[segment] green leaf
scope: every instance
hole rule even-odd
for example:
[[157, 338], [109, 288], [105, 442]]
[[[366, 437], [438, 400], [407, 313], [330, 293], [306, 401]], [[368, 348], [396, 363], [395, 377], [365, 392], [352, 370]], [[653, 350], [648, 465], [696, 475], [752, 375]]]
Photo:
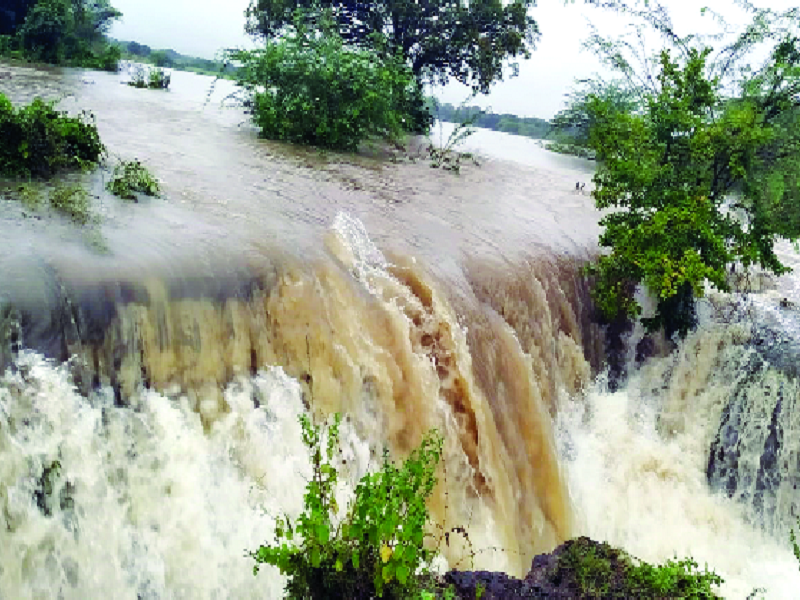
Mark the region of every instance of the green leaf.
[[396, 575], [399, 582], [404, 585], [406, 584], [410, 571], [409, 567], [405, 564], [400, 564], [396, 570]]

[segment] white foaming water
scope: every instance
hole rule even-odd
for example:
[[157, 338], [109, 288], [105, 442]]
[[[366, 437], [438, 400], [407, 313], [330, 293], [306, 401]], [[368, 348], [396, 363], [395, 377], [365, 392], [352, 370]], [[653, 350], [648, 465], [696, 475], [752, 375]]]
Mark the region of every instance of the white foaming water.
[[[253, 561], [244, 553], [273, 538], [275, 516], [284, 512], [295, 517], [302, 508], [302, 494], [310, 469], [297, 418], [303, 409], [299, 384], [276, 368], [229, 385], [224, 396], [230, 408], [207, 431], [185, 397], [170, 398], [151, 392], [141, 393], [133, 408], [114, 408], [107, 397], [83, 398], [75, 392], [63, 367], [56, 368], [36, 354], [23, 354], [18, 361], [18, 370], [0, 380], [0, 598], [280, 598], [284, 579], [270, 566], [253, 575]], [[341, 436], [355, 478], [364, 468], [369, 450], [356, 439], [345, 422]]]
[[701, 568], [706, 565], [726, 580], [720, 591], [725, 598], [747, 598], [757, 587], [763, 591], [757, 598], [796, 600], [800, 588], [800, 572], [788, 542], [788, 530], [785, 539], [775, 540], [747, 523], [744, 507], [710, 490], [706, 478], [708, 439], [714, 435], [718, 422], [718, 400], [712, 390], [689, 398], [697, 407], [695, 416], [704, 416], [678, 435], [666, 436], [657, 424], [663, 407], [645, 399], [646, 380], [638, 373], [625, 389], [616, 393], [608, 393], [601, 382], [596, 383], [583, 400], [565, 402], [559, 418], [559, 432], [569, 478], [570, 491], [576, 511], [578, 533], [621, 547], [643, 561], [663, 563], [667, 559], [693, 557]]

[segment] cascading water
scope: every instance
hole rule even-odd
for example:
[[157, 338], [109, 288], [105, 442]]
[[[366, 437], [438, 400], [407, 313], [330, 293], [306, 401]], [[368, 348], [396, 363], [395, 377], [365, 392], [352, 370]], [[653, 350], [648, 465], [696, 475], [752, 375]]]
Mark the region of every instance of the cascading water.
[[[154, 165], [171, 200], [142, 206], [102, 205], [110, 257], [87, 252], [70, 228], [21, 216], [12, 203], [0, 202], [0, 230], [8, 241], [0, 255], [0, 410], [0, 598], [178, 598], [279, 597], [283, 582], [274, 570], [264, 568], [255, 578], [246, 551], [271, 538], [275, 515], [299, 512], [308, 465], [297, 422], [297, 413], [344, 413], [347, 466], [343, 498], [385, 447], [401, 458], [434, 426], [446, 439], [442, 482], [430, 502], [433, 519], [444, 528], [466, 526], [475, 561], [466, 560], [470, 547], [454, 536], [442, 550], [449, 565], [525, 573], [534, 555], [584, 533], [619, 545], [647, 561], [692, 555], [726, 577], [725, 594], [736, 599], [761, 586], [767, 598], [794, 598], [800, 577], [786, 538], [797, 512], [798, 442], [793, 317], [777, 303], [799, 301], [791, 275], [781, 279], [780, 299], [764, 300], [754, 321], [711, 319], [670, 354], [650, 359], [614, 394], [603, 385], [605, 339], [595, 323], [582, 266], [594, 251], [598, 218], [588, 197], [573, 192], [577, 173], [488, 162], [457, 177], [418, 163], [389, 166], [358, 157], [349, 162], [259, 142], [225, 115], [209, 114], [181, 95], [185, 74], [175, 73], [175, 95], [141, 95], [102, 73], [85, 90], [71, 72], [51, 73], [13, 67], [20, 100], [37, 90], [74, 93], [76, 103], [96, 109], [103, 138]], [[720, 295], [712, 315], [722, 315], [731, 299]]]
[[[797, 460], [796, 411], [785, 403], [784, 438], [779, 451], [769, 449], [770, 423], [776, 398], [769, 393], [784, 384], [785, 397], [797, 398], [797, 384], [761, 362], [750, 344], [752, 338], [749, 323], [713, 323], [692, 334], [668, 357], [652, 360], [631, 377], [623, 389], [610, 394], [599, 380], [580, 401], [566, 400], [558, 416], [560, 444], [569, 473], [569, 482], [580, 532], [624, 548], [641, 559], [656, 562], [691, 556], [702, 566], [707, 565], [726, 579], [721, 591], [724, 598], [746, 598], [757, 588], [762, 592], [754, 597], [793, 599], [800, 588], [800, 569], [788, 543], [789, 526], [797, 526], [793, 506], [800, 498], [793, 482], [798, 472]], [[771, 490], [764, 487], [756, 494], [756, 472], [766, 456], [777, 456], [781, 466], [775, 470], [793, 475]], [[738, 470], [725, 472], [714, 455], [722, 447], [739, 457]], [[745, 490], [732, 494], [725, 487], [723, 473]], [[748, 413], [734, 428], [732, 414]], [[775, 504], [781, 505], [782, 518], [775, 518]], [[759, 497], [766, 510], [758, 510]], [[724, 439], [732, 434], [740, 439]]]

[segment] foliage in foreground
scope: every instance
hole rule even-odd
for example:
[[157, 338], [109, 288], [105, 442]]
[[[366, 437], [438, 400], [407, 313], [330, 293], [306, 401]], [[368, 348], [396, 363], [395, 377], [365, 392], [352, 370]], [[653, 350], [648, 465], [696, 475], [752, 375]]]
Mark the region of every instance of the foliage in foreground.
[[56, 110], [54, 102], [47, 102], [37, 98], [29, 105], [16, 109], [5, 95], [0, 94], [0, 176], [13, 178], [48, 177], [63, 169], [87, 167], [97, 162], [105, 151], [92, 115], [85, 112], [75, 118], [65, 112]]
[[289, 598], [370, 598], [375, 597], [408, 598], [419, 594], [430, 579], [429, 566], [435, 552], [424, 549], [425, 528], [428, 521], [426, 502], [436, 483], [435, 471], [442, 454], [442, 438], [434, 432], [425, 437], [420, 445], [400, 466], [393, 464], [385, 453], [382, 469], [361, 479], [343, 520], [337, 523], [335, 519], [338, 509], [334, 493], [338, 476], [333, 462], [338, 446], [340, 417], [336, 416], [324, 439], [319, 428], [313, 426], [306, 415], [300, 417], [304, 443], [311, 453], [313, 475], [306, 487], [304, 512], [294, 521], [286, 517], [278, 519], [275, 543], [263, 545], [249, 556], [256, 560], [255, 573], [261, 564], [274, 565], [289, 578], [286, 591]]
[[409, 97], [414, 91], [414, 81], [410, 71], [402, 62], [392, 57], [382, 57], [373, 51], [348, 47], [337, 33], [331, 32], [322, 35], [306, 32], [299, 23], [297, 28], [277, 42], [267, 42], [266, 47], [256, 50], [231, 52], [230, 58], [242, 67], [237, 71], [238, 83], [245, 91], [254, 121], [266, 138], [335, 149], [355, 150], [361, 142], [376, 137], [398, 141], [411, 124]]
[[137, 160], [133, 161], [123, 161], [115, 167], [112, 178], [107, 185], [107, 189], [113, 194], [123, 199], [137, 201], [137, 194], [144, 194], [150, 196], [158, 196], [160, 192], [160, 185], [157, 179]]
[[[798, 542], [797, 535], [792, 527], [789, 536], [793, 552], [798, 562], [799, 567], [800, 565], [800, 545]], [[798, 531], [800, 533], [800, 517], [797, 519]]]

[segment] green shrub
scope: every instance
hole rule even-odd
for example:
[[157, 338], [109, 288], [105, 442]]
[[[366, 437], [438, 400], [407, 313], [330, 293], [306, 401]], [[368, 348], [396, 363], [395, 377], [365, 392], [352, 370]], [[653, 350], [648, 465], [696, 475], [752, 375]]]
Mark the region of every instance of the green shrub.
[[583, 537], [567, 542], [565, 550], [559, 557], [556, 567], [548, 576], [551, 582], [574, 591], [577, 597], [590, 599], [611, 598], [679, 598], [712, 599], [719, 598], [712, 589], [723, 582], [722, 578], [708, 570], [700, 571], [696, 562], [690, 558], [681, 560], [669, 560], [662, 565], [653, 565], [634, 559], [624, 552], [605, 543], [598, 543]]
[[266, 138], [343, 150], [355, 150], [362, 141], [375, 137], [396, 141], [413, 126], [410, 110], [414, 105], [412, 95], [416, 93], [415, 80], [406, 65], [398, 59], [381, 57], [376, 51], [348, 47], [335, 31], [317, 36], [301, 31], [293, 32], [261, 49], [231, 52], [229, 58], [241, 64], [241, 68], [237, 71], [238, 83], [246, 92], [254, 121]]
[[121, 50], [119, 46], [112, 44], [108, 44], [102, 52], [97, 54], [92, 66], [99, 69], [112, 72], [117, 72], [121, 58]]
[[[790, 542], [792, 546], [794, 554], [797, 560], [800, 566], [800, 544], [799, 544], [795, 533], [793, 527], [790, 530]], [[800, 531], [800, 517], [797, 521], [798, 527], [798, 531]]]
[[568, 143], [556, 142], [551, 142], [546, 144], [546, 149], [553, 152], [561, 154], [571, 155], [590, 160], [596, 160], [596, 152], [589, 148], [582, 146]]
[[131, 78], [128, 82], [128, 85], [141, 89], [147, 88], [152, 89], [167, 89], [171, 82], [171, 75], [162, 68], [152, 68], [138, 67], [132, 71]]
[[0, 95], [0, 176], [13, 177], [48, 177], [60, 170], [70, 168], [83, 168], [97, 162], [105, 150], [100, 140], [93, 116], [85, 112], [74, 118], [66, 113], [56, 110], [54, 102], [47, 102], [37, 98], [28, 106], [15, 109], [5, 95]]
[[0, 35], [0, 56], [4, 56], [9, 54], [15, 49], [13, 41], [13, 37], [9, 35]]
[[304, 442], [311, 454], [313, 475], [306, 487], [304, 512], [293, 523], [287, 516], [278, 519], [275, 543], [262, 546], [250, 555], [256, 562], [254, 573], [263, 564], [273, 565], [290, 578], [285, 591], [290, 598], [356, 598], [379, 597], [406, 598], [418, 595], [431, 579], [429, 565], [435, 553], [423, 547], [428, 514], [426, 503], [436, 483], [435, 470], [442, 456], [442, 438], [434, 432], [425, 437], [420, 446], [399, 466], [392, 464], [385, 452], [382, 469], [361, 479], [342, 523], [333, 523], [338, 508], [334, 494], [338, 474], [332, 463], [338, 443], [340, 418], [338, 414], [328, 430], [324, 449], [320, 432], [304, 414], [300, 417]]
[[139, 193], [151, 196], [158, 196], [160, 192], [160, 184], [138, 160], [136, 161], [124, 161], [115, 167], [111, 181], [107, 185], [107, 189], [115, 195], [128, 200], [136, 200], [136, 194]]

